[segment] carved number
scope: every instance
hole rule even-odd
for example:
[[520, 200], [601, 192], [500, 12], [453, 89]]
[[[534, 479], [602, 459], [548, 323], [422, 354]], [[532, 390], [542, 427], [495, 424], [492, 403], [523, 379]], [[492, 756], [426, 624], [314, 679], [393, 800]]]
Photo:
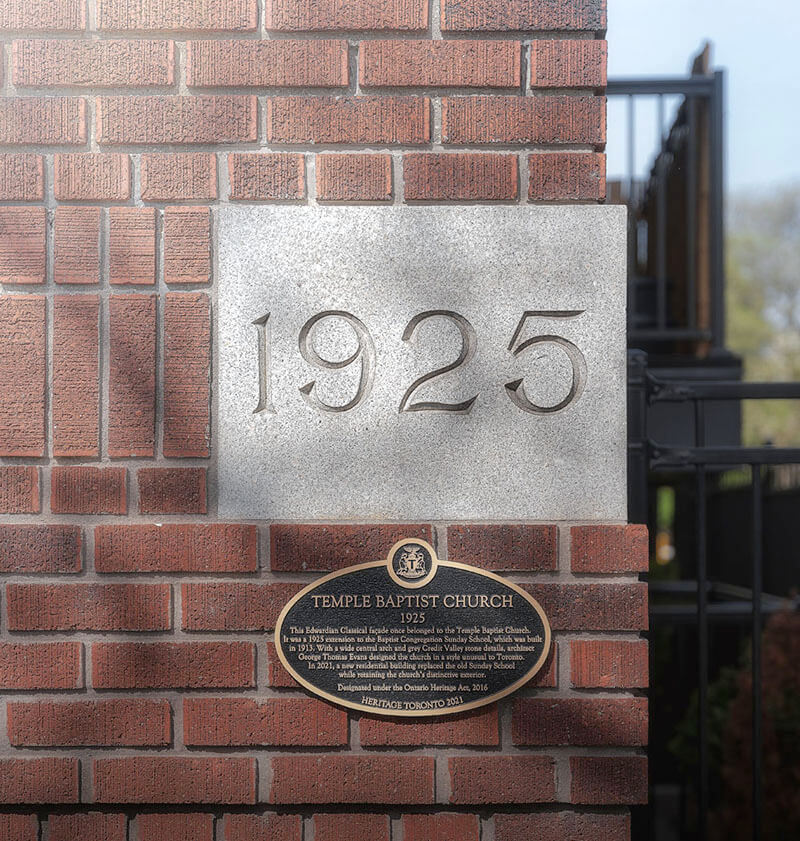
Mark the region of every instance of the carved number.
[[400, 403], [399, 412], [426, 411], [441, 411], [466, 414], [470, 411], [478, 395], [458, 403], [447, 403], [431, 401], [410, 402], [413, 393], [426, 382], [446, 374], [469, 362], [474, 355], [477, 343], [477, 337], [474, 329], [467, 319], [455, 312], [443, 310], [433, 310], [418, 314], [408, 323], [402, 336], [403, 341], [410, 341], [417, 327], [425, 320], [435, 317], [449, 318], [457, 327], [460, 333], [462, 342], [461, 349], [457, 358], [454, 362], [426, 374], [414, 381], [405, 393]]
[[518, 356], [529, 348], [539, 344], [549, 343], [558, 346], [566, 353], [572, 368], [572, 379], [570, 389], [565, 398], [555, 405], [545, 407], [533, 403], [527, 396], [522, 378], [505, 384], [506, 391], [511, 400], [522, 410], [534, 414], [548, 414], [558, 412], [579, 398], [585, 387], [587, 376], [587, 369], [585, 357], [576, 345], [563, 337], [552, 335], [543, 335], [535, 336], [517, 344], [528, 319], [533, 318], [556, 319], [572, 318], [580, 315], [585, 311], [526, 311], [517, 326], [508, 348], [514, 356]]
[[270, 312], [251, 323], [256, 327], [258, 336], [258, 376], [259, 398], [258, 403], [253, 413], [257, 414], [263, 412], [274, 415], [275, 411], [272, 401], [270, 373], [271, 369], [271, 346], [269, 328]]
[[[332, 406], [321, 401], [315, 393], [316, 381], [312, 380], [298, 389], [304, 400], [318, 410], [335, 413], [345, 412], [356, 407], [370, 395], [375, 373], [375, 345], [369, 330], [359, 318], [345, 311], [332, 310], [318, 313], [306, 322], [299, 334], [299, 351], [307, 363], [323, 369], [338, 370], [360, 361], [360, 376], [355, 396], [344, 405]], [[551, 334], [539, 335], [520, 341], [529, 318], [560, 319], [573, 318], [583, 314], [583, 310], [570, 311], [525, 311], [507, 348], [515, 358], [536, 345], [551, 344], [563, 349], [572, 366], [572, 379], [568, 394], [554, 406], [543, 406], [533, 403], [528, 396], [521, 378], [505, 384], [506, 392], [514, 404], [523, 411], [534, 414], [553, 414], [579, 399], [586, 385], [587, 369], [585, 357], [578, 347], [566, 338]], [[419, 325], [425, 320], [436, 317], [446, 318], [456, 325], [463, 342], [456, 361], [421, 376], [410, 385], [401, 399], [399, 412], [439, 411], [465, 414], [470, 412], [478, 395], [457, 403], [430, 401], [411, 402], [414, 394], [423, 384], [465, 365], [474, 357], [477, 346], [476, 332], [470, 322], [458, 313], [446, 310], [431, 310], [416, 315], [407, 325], [402, 336], [403, 342], [411, 341]], [[325, 318], [340, 318], [348, 324], [357, 338], [358, 347], [348, 358], [341, 360], [326, 360], [313, 347], [314, 330]], [[252, 322], [257, 331], [258, 351], [258, 401], [254, 413], [274, 414], [271, 381], [271, 343], [270, 312]]]
[[[359, 318], [345, 311], [324, 311], [310, 318], [299, 332], [299, 349], [302, 356], [309, 364], [326, 369], [342, 369], [352, 364], [360, 358], [361, 370], [357, 391], [353, 398], [342, 406], [332, 406], [321, 401], [314, 393], [316, 381], [311, 381], [299, 389], [308, 404], [325, 412], [344, 412], [353, 408], [367, 398], [372, 386], [375, 364], [375, 349], [373, 340], [367, 328]], [[341, 318], [352, 328], [358, 341], [358, 348], [351, 356], [343, 360], [333, 361], [322, 358], [312, 346], [313, 333], [319, 322], [327, 318]]]

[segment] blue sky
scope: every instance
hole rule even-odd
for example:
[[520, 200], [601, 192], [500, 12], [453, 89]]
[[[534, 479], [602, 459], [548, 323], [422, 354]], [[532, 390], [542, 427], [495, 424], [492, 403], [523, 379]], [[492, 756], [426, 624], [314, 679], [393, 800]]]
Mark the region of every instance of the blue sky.
[[[609, 0], [609, 76], [683, 75], [688, 71], [689, 61], [706, 38], [713, 42], [712, 65], [727, 70], [727, 187], [735, 193], [767, 188], [800, 179], [800, 0]], [[609, 102], [609, 177], [622, 174], [625, 160], [623, 102]], [[643, 171], [656, 145], [656, 104], [642, 106], [637, 124], [638, 165]]]

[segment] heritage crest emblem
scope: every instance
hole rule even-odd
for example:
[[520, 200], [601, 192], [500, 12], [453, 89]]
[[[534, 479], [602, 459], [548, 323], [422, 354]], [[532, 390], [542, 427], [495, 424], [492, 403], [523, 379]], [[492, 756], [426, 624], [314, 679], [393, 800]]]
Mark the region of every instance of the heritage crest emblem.
[[386, 562], [390, 576], [396, 583], [405, 588], [416, 589], [426, 586], [433, 578], [437, 571], [439, 563], [432, 546], [421, 540], [403, 540], [394, 545], [390, 551]]
[[410, 579], [416, 579], [425, 576], [428, 570], [422, 547], [416, 544], [409, 544], [398, 549], [399, 559], [397, 562], [396, 572], [400, 577]]

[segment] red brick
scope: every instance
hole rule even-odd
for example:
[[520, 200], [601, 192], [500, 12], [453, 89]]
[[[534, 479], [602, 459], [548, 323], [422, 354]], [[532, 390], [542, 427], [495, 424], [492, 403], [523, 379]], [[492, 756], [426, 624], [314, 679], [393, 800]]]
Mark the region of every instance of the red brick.
[[45, 454], [45, 331], [46, 309], [45, 300], [42, 296], [5, 295], [0, 298], [0, 456], [23, 457], [39, 457]]
[[266, 645], [267, 652], [268, 682], [269, 686], [276, 688], [298, 688], [298, 684], [288, 671], [284, 668], [278, 657], [276, 648], [273, 642], [267, 640]]
[[86, 129], [86, 101], [77, 97], [17, 97], [0, 98], [0, 145], [71, 145], [84, 144], [87, 138]]
[[214, 841], [214, 815], [201, 813], [181, 814], [170, 814], [152, 813], [137, 815], [138, 837], [139, 841], [197, 841]]
[[164, 384], [163, 453], [165, 457], [205, 457], [209, 455], [210, 433], [211, 319], [209, 297], [204, 293], [166, 293], [164, 318]]
[[206, 144], [252, 142], [257, 141], [257, 105], [255, 96], [117, 96], [97, 98], [97, 142], [106, 145], [119, 145]]
[[512, 739], [514, 744], [524, 746], [562, 745], [575, 746], [640, 746], [646, 744], [648, 735], [647, 718], [647, 700], [643, 698], [579, 698], [517, 698], [513, 703], [512, 726]]
[[54, 466], [52, 470], [51, 491], [51, 509], [53, 513], [70, 514], [125, 514], [127, 510], [126, 472], [125, 468], [109, 468], [61, 466]]
[[432, 538], [432, 528], [428, 525], [411, 524], [399, 525], [325, 525], [303, 524], [273, 524], [270, 528], [271, 554], [271, 570], [285, 572], [332, 571], [356, 564], [385, 559], [392, 546], [400, 539], [418, 537], [430, 542]]
[[228, 160], [231, 188], [230, 198], [234, 200], [297, 200], [305, 197], [305, 156], [298, 154], [266, 153], [229, 154]]
[[649, 568], [649, 554], [648, 531], [645, 525], [576, 526], [571, 528], [571, 568], [573, 573], [612, 573], [647, 572]]
[[428, 4], [423, 0], [376, 0], [366, 3], [342, 3], [335, 0], [266, 0], [266, 12], [265, 25], [268, 30], [303, 31], [325, 31], [392, 30], [417, 31], [426, 29], [428, 25]]
[[95, 530], [95, 568], [100, 572], [191, 572], [218, 573], [253, 572], [257, 569], [258, 539], [257, 527], [251, 525], [218, 523], [199, 524], [130, 525], [98, 526]]
[[39, 823], [36, 815], [11, 814], [0, 815], [0, 837], [8, 841], [38, 841], [39, 837]]
[[158, 631], [170, 629], [170, 587], [166, 584], [111, 584], [76, 583], [72, 584], [7, 584], [7, 613], [9, 629], [13, 631]]
[[434, 757], [402, 755], [305, 755], [295, 756], [277, 755], [271, 759], [273, 774], [269, 801], [278, 804], [357, 803], [384, 804], [432, 804], [434, 795]]
[[441, 87], [498, 88], [519, 87], [521, 76], [521, 44], [515, 41], [419, 40], [370, 40], [361, 42], [359, 56], [360, 63], [359, 76], [360, 84], [367, 87], [402, 86]]
[[127, 509], [126, 498], [126, 470], [122, 468], [102, 468], [83, 466], [54, 466], [52, 470], [51, 489], [51, 509], [54, 513], [69, 514], [125, 514]]
[[578, 88], [583, 87], [599, 89], [605, 88], [607, 81], [607, 42], [603, 40], [534, 40], [531, 45], [530, 70], [530, 83], [532, 88]]
[[49, 836], [49, 841], [106, 841], [125, 841], [127, 820], [125, 814], [107, 814], [96, 812], [80, 814], [51, 815], [48, 822]]
[[287, 602], [304, 587], [304, 583], [294, 582], [265, 583], [245, 582], [201, 582], [183, 584], [182, 601], [184, 631], [267, 631], [273, 629], [280, 612]]
[[419, 746], [423, 745], [440, 746], [499, 746], [498, 709], [493, 705], [484, 709], [447, 718], [422, 721], [403, 719], [383, 719], [364, 717], [360, 718], [360, 737], [362, 745], [369, 747], [382, 746]]
[[174, 84], [174, 47], [172, 41], [118, 40], [36, 39], [32, 40], [18, 40], [13, 43], [12, 60], [13, 83], [18, 86], [39, 87], [63, 86], [95, 88], [133, 86], [160, 86]]
[[149, 514], [207, 514], [206, 487], [206, 470], [202, 468], [147, 468], [138, 470], [139, 512]]
[[0, 207], [0, 284], [35, 284], [44, 283], [46, 278], [46, 248], [45, 243], [46, 219], [46, 211], [39, 207]]
[[554, 641], [551, 645], [550, 651], [543, 665], [533, 678], [524, 685], [528, 688], [538, 687], [543, 688], [557, 688], [558, 684], [558, 646]]
[[392, 165], [391, 156], [379, 154], [324, 154], [316, 156], [316, 189], [317, 199], [321, 201], [389, 201], [392, 196]]
[[[302, 829], [302, 818], [297, 815], [281, 815], [272, 813], [263, 815], [245, 814], [228, 815], [225, 819], [225, 841], [301, 841]], [[347, 839], [347, 841], [355, 841], [355, 839]]]
[[99, 297], [95, 295], [55, 295], [53, 311], [53, 377], [52, 394], [53, 456], [92, 457], [99, 455]]
[[60, 201], [69, 200], [122, 201], [130, 199], [130, 160], [127, 155], [114, 153], [83, 153], [79, 154], [57, 154], [54, 158], [54, 189], [56, 199]]
[[17, 465], [0, 466], [0, 513], [7, 514], [32, 513], [39, 513], [41, 509], [40, 498], [39, 471], [37, 467]]
[[10, 743], [16, 747], [154, 746], [170, 745], [171, 731], [170, 724], [171, 718], [169, 702], [138, 699], [114, 699], [99, 701], [60, 703], [45, 702], [8, 704], [8, 732]]
[[257, 0], [193, 0], [189, 2], [175, 2], [165, 3], [161, 0], [98, 0], [98, 28], [102, 30], [127, 31], [139, 30], [150, 31], [253, 31], [257, 25]]
[[572, 640], [570, 644], [571, 685], [578, 688], [646, 688], [649, 683], [648, 643], [644, 640], [630, 641], [600, 640]]
[[568, 838], [572, 841], [630, 841], [630, 819], [628, 815], [575, 813], [570, 812], [540, 813], [495, 815], [494, 820], [496, 841], [518, 841], [530, 838], [539, 841], [563, 841]]
[[300, 154], [262, 153], [229, 154], [228, 161], [230, 177], [230, 198], [236, 200], [296, 200], [305, 197], [305, 167], [304, 156]]
[[0, 644], [0, 690], [38, 690], [77, 689], [83, 687], [82, 666], [82, 645], [77, 642], [41, 643], [22, 644], [6, 642]]
[[180, 153], [176, 154], [144, 154], [141, 159], [141, 198], [146, 201], [174, 201], [215, 199], [217, 195], [217, 176], [216, 157], [209, 153]]
[[441, 200], [453, 201], [474, 200], [492, 201], [516, 199], [519, 193], [519, 178], [517, 157], [513, 155], [499, 155], [480, 153], [441, 154], [437, 153], [418, 153], [403, 155], [403, 163], [405, 186], [405, 200], [410, 201]]
[[448, 759], [451, 787], [450, 802], [454, 804], [485, 804], [553, 802], [556, 798], [555, 781], [555, 764], [551, 756], [528, 755], [502, 756], [485, 754], [476, 756], [455, 756]]
[[647, 758], [643, 756], [622, 756], [618, 757], [598, 756], [578, 756], [570, 758], [571, 781], [571, 802], [576, 804], [597, 805], [622, 805], [643, 804], [647, 802], [648, 794], [648, 781]]
[[220, 40], [187, 42], [187, 84], [191, 87], [327, 87], [348, 86], [348, 46], [345, 40], [302, 40], [275, 39], [262, 41], [246, 40], [226, 41]]
[[109, 280], [111, 284], [153, 285], [155, 281], [156, 259], [156, 212], [154, 208], [112, 207], [109, 211]]
[[558, 528], [552, 525], [450, 525], [447, 531], [448, 560], [497, 571], [556, 571], [558, 564]]
[[442, 114], [442, 135], [445, 143], [455, 144], [590, 144], [602, 149], [606, 139], [605, 98], [593, 96], [474, 96], [443, 99]]
[[82, 30], [85, 26], [85, 4], [80, 0], [60, 0], [56, 4], [49, 0], [5, 0], [0, 6], [0, 30], [5, 31], [31, 30], [36, 31], [71, 31]]
[[552, 31], [575, 30], [603, 31], [606, 27], [606, 0], [505, 0], [501, 2], [494, 0], [442, 0], [441, 25], [444, 31]]
[[352, 813], [348, 814], [318, 814], [313, 816], [314, 826], [314, 841], [389, 841], [390, 835], [390, 819], [388, 815]]
[[0, 200], [7, 201], [27, 201], [42, 200], [44, 196], [43, 156], [29, 153], [0, 154]]
[[606, 194], [606, 156], [601, 153], [551, 153], [530, 155], [528, 160], [530, 177], [528, 195], [529, 201], [604, 201]]
[[430, 100], [422, 97], [361, 96], [357, 97], [325, 97], [307, 96], [271, 98], [267, 100], [267, 140], [271, 143], [292, 143], [296, 144], [327, 143], [334, 144], [341, 143], [367, 145], [376, 144], [393, 144], [410, 145], [430, 142]]
[[343, 710], [318, 700], [301, 698], [271, 698], [258, 700], [247, 698], [185, 698], [184, 703], [184, 743], [190, 746], [318, 746], [345, 747], [348, 743], [347, 713]]
[[29, 524], [31, 525], [0, 525], [0, 572], [27, 573], [68, 573], [79, 572], [81, 568], [81, 531], [77, 526], [59, 525]]
[[135, 643], [95, 643], [92, 647], [92, 671], [94, 687], [100, 689], [167, 688], [186, 689], [209, 688], [249, 688], [255, 685], [255, 646], [248, 642], [162, 643]]
[[445, 813], [428, 815], [420, 814], [402, 816], [403, 841], [452, 841], [479, 841], [480, 835], [480, 818], [476, 815]]
[[648, 626], [647, 585], [642, 583], [623, 584], [531, 584], [523, 587], [541, 603], [553, 630], [596, 631], [637, 631], [646, 630]]
[[93, 760], [95, 797], [96, 802], [143, 803], [216, 803], [226, 805], [255, 803], [256, 785], [256, 760], [251, 758], [207, 757], [202, 758], [137, 756], [131, 757]]
[[0, 759], [0, 803], [11, 804], [19, 803], [28, 804], [40, 803], [44, 804], [77, 803], [79, 798], [79, 765], [77, 759], [48, 757], [37, 759]]
[[155, 445], [155, 402], [156, 304], [154, 295], [120, 295], [109, 298], [110, 330], [110, 350], [108, 454], [113, 457], [153, 456]]
[[55, 282], [61, 284], [93, 284], [99, 282], [99, 267], [100, 208], [88, 207], [58, 207], [55, 212], [54, 239], [54, 274]]
[[210, 281], [212, 272], [211, 261], [211, 221], [209, 208], [201, 207], [169, 207], [164, 210], [164, 279], [167, 284], [204, 284]]

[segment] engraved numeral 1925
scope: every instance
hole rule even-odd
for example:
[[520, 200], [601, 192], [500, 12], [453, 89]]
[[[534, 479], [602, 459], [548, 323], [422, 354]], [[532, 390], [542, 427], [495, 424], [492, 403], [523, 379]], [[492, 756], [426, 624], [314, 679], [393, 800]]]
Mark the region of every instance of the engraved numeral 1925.
[[[308, 364], [326, 370], [340, 370], [356, 363], [360, 364], [360, 374], [355, 393], [345, 404], [331, 405], [321, 400], [316, 392], [316, 379], [299, 387], [300, 394], [309, 405], [320, 411], [331, 413], [342, 413], [355, 408], [369, 397], [373, 384], [376, 368], [375, 344], [367, 326], [353, 314], [342, 310], [329, 310], [313, 315], [301, 328], [298, 339], [299, 353]], [[540, 345], [549, 345], [561, 348], [571, 365], [571, 383], [567, 395], [555, 405], [545, 406], [534, 403], [527, 394], [522, 378], [505, 383], [505, 391], [510, 400], [520, 409], [530, 414], [545, 415], [561, 411], [579, 399], [585, 388], [587, 380], [587, 367], [584, 355], [574, 343], [564, 337], [549, 333], [521, 339], [529, 319], [553, 320], [574, 318], [583, 314], [584, 310], [562, 311], [530, 311], [524, 312], [507, 348], [513, 357], [520, 357], [525, 351]], [[471, 411], [478, 395], [453, 403], [425, 400], [412, 402], [413, 395], [420, 387], [469, 363], [475, 355], [478, 340], [475, 329], [465, 317], [450, 310], [430, 310], [417, 315], [409, 321], [401, 337], [403, 342], [411, 342], [419, 325], [429, 319], [440, 318], [449, 320], [459, 330], [462, 348], [453, 362], [422, 375], [411, 383], [402, 396], [399, 405], [399, 412], [435, 411], [465, 414]], [[344, 360], [325, 359], [314, 347], [315, 331], [322, 320], [336, 318], [344, 321], [354, 333], [357, 341], [357, 349]], [[253, 414], [276, 412], [272, 401], [270, 312], [252, 322], [257, 331], [258, 355], [258, 401]]]

